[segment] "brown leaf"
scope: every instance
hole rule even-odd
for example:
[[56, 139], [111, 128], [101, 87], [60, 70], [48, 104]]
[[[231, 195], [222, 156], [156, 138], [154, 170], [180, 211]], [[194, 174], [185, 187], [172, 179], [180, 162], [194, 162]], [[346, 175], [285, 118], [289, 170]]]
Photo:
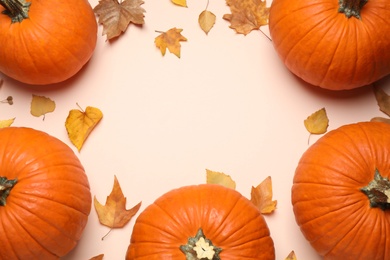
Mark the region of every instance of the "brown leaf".
[[272, 181], [270, 176], [268, 176], [264, 181], [259, 184], [256, 188], [252, 186], [251, 193], [251, 201], [255, 206], [259, 208], [261, 213], [264, 214], [268, 214], [273, 212], [276, 208], [277, 202], [276, 200], [272, 200], [273, 193], [272, 192]]
[[99, 123], [103, 116], [102, 112], [97, 108], [88, 106], [85, 111], [74, 109], [70, 111], [65, 123], [65, 126], [70, 140], [76, 148], [80, 151], [85, 141], [88, 137], [97, 124]]
[[167, 47], [170, 52], [174, 54], [179, 58], [180, 58], [180, 50], [181, 48], [180, 41], [188, 41], [185, 37], [181, 35], [182, 29], [172, 28], [166, 32], [160, 32], [161, 34], [155, 38], [155, 43], [157, 48], [158, 47], [159, 48], [163, 56], [165, 55]]
[[304, 119], [304, 124], [309, 133], [314, 134], [322, 134], [327, 132], [327, 129], [329, 124], [329, 120], [327, 116], [326, 110], [327, 109], [323, 108], [319, 110], [310, 115], [305, 121]]
[[104, 254], [100, 254], [96, 256], [89, 259], [90, 260], [102, 260], [104, 256]]
[[31, 105], [30, 110], [31, 115], [38, 117], [43, 116], [43, 120], [44, 119], [46, 114], [54, 111], [56, 106], [55, 102], [53, 101], [49, 98], [42, 96], [38, 96], [33, 94], [32, 97]]
[[237, 188], [236, 187], [236, 183], [234, 182], [230, 176], [220, 172], [217, 172], [206, 169], [206, 183], [209, 184], [217, 184], [233, 189]]
[[381, 88], [374, 85], [373, 89], [375, 96], [378, 105], [380, 110], [388, 116], [390, 116], [390, 96], [386, 94], [386, 92], [382, 89]]
[[109, 196], [107, 197], [105, 205], [100, 204], [98, 200], [94, 196], [94, 206], [101, 224], [111, 228], [120, 228], [127, 224], [131, 219], [138, 211], [141, 205], [141, 202], [132, 208], [128, 210], [126, 208], [126, 199], [123, 194], [122, 190], [116, 176], [114, 176], [114, 184], [111, 192]]
[[230, 7], [231, 14], [225, 14], [222, 18], [231, 22], [230, 28], [234, 29], [238, 33], [245, 35], [249, 33], [253, 30], [257, 30], [262, 26], [268, 24], [269, 13], [269, 9], [266, 5], [266, 1], [258, 0], [226, 0], [227, 5]]
[[286, 260], [297, 260], [296, 256], [294, 251], [291, 251], [287, 257], [287, 258], [284, 259]]
[[199, 16], [198, 21], [201, 28], [207, 35], [208, 33], [214, 25], [216, 20], [216, 16], [211, 12], [207, 10], [204, 10]]
[[123, 32], [125, 32], [128, 27], [130, 23], [140, 25], [144, 24], [144, 16], [145, 10], [140, 7], [145, 2], [141, 0], [125, 0], [120, 2], [117, 0], [100, 0], [98, 4], [94, 9], [95, 14], [99, 17], [98, 22], [103, 25], [103, 35], [107, 34], [107, 40], [109, 40], [119, 36]]

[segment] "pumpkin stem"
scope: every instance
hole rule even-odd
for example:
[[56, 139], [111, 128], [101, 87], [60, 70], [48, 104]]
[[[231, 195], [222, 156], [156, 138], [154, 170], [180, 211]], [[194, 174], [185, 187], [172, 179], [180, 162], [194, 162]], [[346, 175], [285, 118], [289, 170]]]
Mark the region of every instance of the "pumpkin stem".
[[359, 19], [361, 19], [360, 12], [362, 8], [368, 1], [369, 0], [339, 0], [339, 9], [338, 11], [345, 14], [347, 18], [349, 18], [353, 16]]
[[382, 209], [383, 210], [390, 209], [390, 182], [388, 178], [386, 178], [382, 177], [378, 170], [376, 169], [374, 174], [374, 178], [367, 186], [362, 188], [361, 191], [366, 194], [370, 201], [370, 206], [373, 207], [378, 207]]
[[5, 206], [6, 204], [6, 200], [12, 188], [13, 188], [17, 181], [17, 179], [11, 180], [9, 180], [5, 177], [0, 177], [0, 206]]
[[28, 14], [31, 3], [32, 2], [27, 2], [24, 0], [0, 0], [0, 5], [1, 5], [6, 9], [1, 13], [8, 15], [11, 19], [12, 23], [19, 22], [23, 20], [28, 18]]
[[188, 241], [186, 245], [180, 245], [180, 249], [186, 256], [186, 260], [220, 260], [219, 254], [223, 249], [214, 246], [210, 240], [206, 238], [203, 232], [202, 228], [199, 228], [197, 234], [193, 237], [188, 238]]

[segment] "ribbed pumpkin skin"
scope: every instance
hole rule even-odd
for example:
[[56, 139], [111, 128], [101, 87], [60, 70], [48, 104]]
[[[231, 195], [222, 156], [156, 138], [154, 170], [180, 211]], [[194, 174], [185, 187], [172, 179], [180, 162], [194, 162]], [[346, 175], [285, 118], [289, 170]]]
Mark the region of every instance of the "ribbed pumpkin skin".
[[273, 44], [278, 54], [289, 70], [305, 81], [313, 85], [332, 90], [346, 90], [356, 88], [370, 84], [389, 74], [390, 70], [390, 25], [388, 21], [390, 15], [390, 0], [369, 0], [363, 7], [361, 11], [361, 20], [354, 17], [348, 19], [344, 13], [338, 13], [338, 0], [273, 0], [270, 10], [269, 19], [269, 29]]
[[146, 260], [169, 259], [174, 260], [185, 259], [185, 255], [179, 249], [180, 245], [186, 244], [189, 237], [194, 237], [199, 228], [202, 227], [205, 235], [214, 245], [223, 249], [219, 256], [224, 260], [236, 260], [240, 259], [253, 260], [275, 260], [274, 245], [267, 224], [257, 208], [251, 202], [236, 191], [219, 185], [206, 184], [196, 186], [187, 186], [173, 190], [163, 195], [145, 209], [136, 220], [126, 256], [126, 260]]
[[[75, 75], [87, 62], [91, 57], [96, 46], [97, 34], [97, 25], [96, 18], [90, 5], [87, 0], [69, 0], [65, 1], [45, 0], [31, 0], [31, 4], [29, 14], [29, 18], [25, 19], [21, 22], [11, 23], [11, 18], [1, 13], [0, 18], [0, 71], [8, 76], [25, 83], [36, 85], [44, 85], [61, 82]], [[0, 13], [5, 9], [0, 5]]]
[[343, 126], [335, 130], [329, 132], [309, 148], [302, 156], [296, 170], [292, 188], [292, 202], [296, 221], [304, 235], [318, 253], [326, 259], [359, 260], [379, 260], [390, 259], [390, 212], [377, 208], [371, 208], [368, 198], [360, 189], [366, 186], [374, 177], [376, 167], [383, 177], [390, 177], [390, 125], [383, 123], [366, 122]]
[[86, 224], [91, 208], [91, 196], [88, 179], [80, 162], [72, 150], [65, 144], [59, 140], [45, 133], [29, 128], [21, 128], [12, 127], [0, 129], [0, 176], [18, 180], [10, 192], [5, 206], [0, 206], [0, 259], [56, 259], [67, 254], [76, 244], [80, 238]]

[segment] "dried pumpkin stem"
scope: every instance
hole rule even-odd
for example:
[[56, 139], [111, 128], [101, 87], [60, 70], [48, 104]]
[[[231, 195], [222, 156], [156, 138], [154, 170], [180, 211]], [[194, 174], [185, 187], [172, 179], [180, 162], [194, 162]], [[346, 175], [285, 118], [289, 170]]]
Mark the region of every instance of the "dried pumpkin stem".
[[11, 19], [12, 23], [19, 22], [23, 21], [23, 20], [28, 18], [28, 14], [31, 3], [32, 2], [27, 2], [24, 0], [0, 0], [0, 4], [6, 9], [2, 13], [8, 15]]
[[199, 228], [197, 234], [193, 237], [188, 238], [188, 241], [186, 245], [180, 245], [180, 249], [185, 255], [187, 260], [220, 260], [219, 254], [223, 249], [214, 246], [210, 240], [206, 238], [203, 232], [202, 228]]
[[367, 186], [362, 188], [361, 191], [366, 194], [370, 201], [370, 206], [373, 207], [378, 207], [382, 209], [383, 210], [390, 209], [390, 182], [388, 178], [385, 178], [381, 176], [380, 172], [376, 169], [374, 174], [374, 178]]
[[13, 188], [17, 181], [17, 179], [11, 180], [9, 180], [5, 177], [0, 177], [0, 206], [5, 206], [6, 204], [6, 200], [12, 188]]
[[339, 12], [345, 14], [347, 18], [354, 17], [361, 19], [360, 12], [363, 7], [368, 1], [369, 0], [339, 0]]

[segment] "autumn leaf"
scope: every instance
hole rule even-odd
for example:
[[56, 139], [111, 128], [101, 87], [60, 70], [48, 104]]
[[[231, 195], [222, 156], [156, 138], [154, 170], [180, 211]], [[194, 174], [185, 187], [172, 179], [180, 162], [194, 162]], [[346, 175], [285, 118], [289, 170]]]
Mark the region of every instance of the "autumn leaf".
[[236, 187], [236, 183], [232, 179], [230, 176], [220, 172], [217, 172], [206, 169], [206, 183], [209, 184], [217, 184], [233, 189], [237, 188]]
[[89, 259], [90, 260], [102, 260], [104, 256], [104, 254], [100, 254], [96, 256]]
[[131, 219], [138, 211], [141, 205], [141, 202], [132, 208], [128, 210], [126, 208], [126, 199], [123, 194], [122, 190], [116, 176], [114, 176], [114, 184], [111, 193], [107, 197], [105, 205], [102, 205], [94, 196], [94, 206], [101, 224], [111, 228], [121, 228], [127, 224]]
[[375, 96], [376, 100], [380, 110], [388, 116], [390, 116], [390, 97], [384, 90], [377, 86], [374, 86], [373, 89]]
[[211, 12], [207, 10], [204, 10], [199, 16], [198, 21], [201, 28], [207, 35], [208, 33], [214, 25], [216, 20], [216, 16]]
[[166, 32], [160, 32], [161, 34], [155, 38], [155, 43], [157, 48], [158, 47], [159, 48], [163, 56], [165, 55], [167, 47], [170, 52], [174, 54], [179, 58], [180, 58], [180, 50], [181, 48], [180, 41], [188, 41], [185, 37], [181, 35], [182, 29], [172, 28]]
[[269, 214], [273, 212], [276, 208], [277, 202], [276, 200], [272, 200], [273, 193], [272, 192], [272, 181], [270, 176], [269, 176], [264, 180], [256, 187], [252, 186], [251, 193], [251, 201], [255, 206], [259, 208], [261, 213], [264, 214]]
[[297, 260], [296, 256], [294, 251], [291, 251], [289, 255], [288, 254], [287, 258], [284, 259], [286, 260]]
[[176, 5], [183, 7], [187, 7], [187, 1], [185, 0], [171, 0], [173, 4], [174, 3]]
[[119, 36], [123, 32], [125, 32], [128, 27], [130, 23], [140, 25], [144, 24], [144, 16], [145, 10], [140, 7], [145, 2], [141, 0], [125, 0], [120, 2], [117, 0], [100, 0], [98, 4], [94, 9], [95, 14], [99, 17], [98, 22], [103, 25], [103, 35], [107, 34], [107, 40], [109, 40]]
[[4, 120], [0, 120], [0, 128], [3, 128], [11, 126], [14, 122], [15, 118], [11, 118], [11, 119]]
[[312, 114], [304, 120], [304, 124], [309, 133], [314, 134], [321, 134], [326, 133], [329, 124], [329, 120], [327, 116], [326, 110], [327, 109], [323, 108]]
[[223, 19], [227, 20], [231, 23], [230, 28], [234, 29], [238, 33], [246, 35], [253, 30], [257, 30], [262, 26], [268, 24], [269, 13], [269, 9], [266, 5], [266, 1], [256, 0], [226, 0], [227, 5], [230, 7], [231, 14], [224, 14]]
[[49, 98], [42, 96], [38, 96], [33, 94], [31, 103], [30, 112], [33, 116], [38, 117], [43, 116], [43, 120], [44, 119], [46, 114], [54, 111], [56, 106], [54, 101], [53, 101]]
[[70, 110], [69, 114], [66, 120], [65, 125], [69, 138], [76, 148], [80, 151], [85, 141], [88, 137], [97, 124], [99, 123], [103, 116], [102, 112], [97, 108], [88, 106], [84, 111], [76, 109]]
[[5, 99], [0, 101], [2, 103], [8, 103], [9, 105], [13, 105], [13, 97], [11, 96], [9, 96]]

